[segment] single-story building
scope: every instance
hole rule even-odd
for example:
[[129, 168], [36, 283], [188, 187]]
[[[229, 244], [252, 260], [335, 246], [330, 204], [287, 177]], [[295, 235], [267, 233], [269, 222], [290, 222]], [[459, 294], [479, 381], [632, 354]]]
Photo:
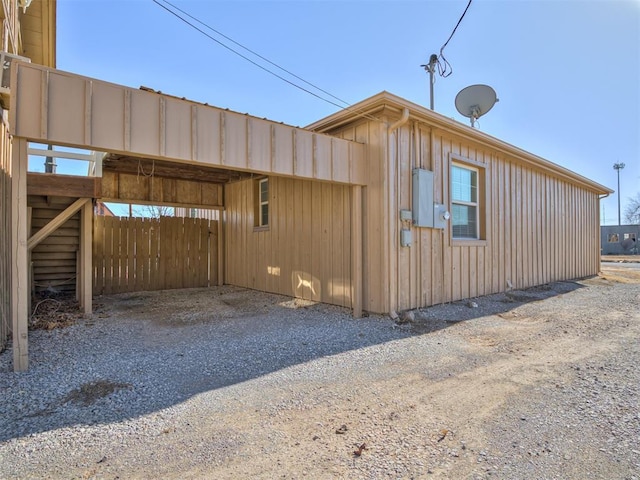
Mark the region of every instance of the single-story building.
[[[120, 201], [218, 210], [215, 253], [218, 282], [344, 306], [358, 318], [363, 312], [390, 313], [556, 281], [595, 275], [600, 264], [599, 199], [611, 190], [560, 166], [386, 91], [301, 129], [144, 89], [127, 87], [56, 70], [52, 65], [12, 62], [9, 119], [4, 115], [0, 164], [2, 168], [2, 234], [0, 282], [2, 324], [11, 319], [15, 370], [28, 367], [28, 325], [30, 285], [29, 257], [60, 227], [75, 217], [77, 256], [69, 259], [77, 275], [77, 296], [84, 311], [90, 312], [96, 275], [130, 270], [126, 267], [94, 269], [94, 201]], [[105, 152], [92, 177], [65, 177], [27, 172], [29, 142]], [[48, 204], [56, 206], [35, 229], [29, 212], [46, 209]], [[35, 0], [33, 5], [56, 5], [53, 1]]]
[[622, 255], [639, 254], [637, 239], [640, 239], [640, 225], [607, 225], [601, 227], [601, 253], [604, 255]]

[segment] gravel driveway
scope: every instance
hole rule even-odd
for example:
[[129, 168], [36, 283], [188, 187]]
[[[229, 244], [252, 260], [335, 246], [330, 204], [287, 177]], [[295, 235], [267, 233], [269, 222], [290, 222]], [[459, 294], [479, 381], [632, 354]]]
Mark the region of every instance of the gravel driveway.
[[95, 299], [96, 312], [66, 328], [30, 332], [31, 369], [23, 374], [12, 374], [11, 350], [0, 354], [0, 478], [576, 478], [640, 478], [640, 275], [620, 265], [606, 267], [602, 276], [575, 282], [563, 282], [415, 311], [415, 321], [400, 325], [380, 315], [354, 321], [347, 310], [231, 287], [118, 295]]

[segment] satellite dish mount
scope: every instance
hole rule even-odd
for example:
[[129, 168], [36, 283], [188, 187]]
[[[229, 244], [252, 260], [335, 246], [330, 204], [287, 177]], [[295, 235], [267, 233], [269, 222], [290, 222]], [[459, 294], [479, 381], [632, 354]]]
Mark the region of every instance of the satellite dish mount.
[[457, 95], [455, 99], [455, 104], [456, 108], [460, 114], [470, 119], [471, 128], [475, 127], [475, 123], [478, 118], [490, 111], [498, 100], [496, 93], [493, 88], [487, 85], [482, 85], [478, 84], [469, 86], [461, 90]]

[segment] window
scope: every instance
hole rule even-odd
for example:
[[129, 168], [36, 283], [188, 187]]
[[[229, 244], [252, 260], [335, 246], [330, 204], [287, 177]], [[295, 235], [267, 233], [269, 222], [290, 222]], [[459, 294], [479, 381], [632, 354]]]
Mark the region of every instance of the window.
[[625, 240], [630, 239], [635, 242], [636, 241], [636, 237], [635, 233], [624, 233], [623, 237], [624, 239]]
[[608, 243], [618, 243], [619, 241], [619, 235], [617, 234], [608, 234]]
[[264, 178], [257, 181], [255, 190], [256, 196], [255, 221], [255, 227], [267, 227], [269, 224], [269, 189], [268, 178]]
[[480, 239], [480, 224], [479, 185], [480, 173], [477, 168], [456, 164], [452, 164], [451, 169], [451, 203], [452, 235], [454, 239]]

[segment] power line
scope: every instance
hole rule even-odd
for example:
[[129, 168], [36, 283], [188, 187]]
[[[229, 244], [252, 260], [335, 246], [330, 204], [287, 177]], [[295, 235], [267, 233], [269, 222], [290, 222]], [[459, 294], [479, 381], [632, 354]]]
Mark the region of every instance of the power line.
[[325, 94], [346, 105], [350, 105], [348, 102], [338, 97], [297, 75], [245, 46], [200, 20], [177, 6], [166, 0], [160, 0], [162, 1], [206, 28], [212, 31], [248, 52], [284, 72], [312, 87]]
[[469, 0], [468, 4], [462, 14], [447, 40], [442, 46], [439, 53], [437, 62], [439, 75], [445, 78], [452, 74], [453, 70], [450, 64], [446, 59], [443, 54], [445, 48], [454, 35], [458, 27], [462, 21], [468, 10], [473, 0]]
[[[226, 49], [237, 55], [259, 68], [292, 86], [332, 105], [341, 109], [345, 109], [371, 120], [377, 121], [378, 119], [358, 110], [354, 108], [347, 102], [339, 98], [309, 82], [253, 51], [227, 36], [193, 16], [166, 0], [151, 0], [157, 5], [165, 10], [189, 26]], [[346, 105], [346, 107], [328, 99], [308, 89], [303, 87], [275, 72], [249, 58], [221, 41], [210, 35], [176, 12], [180, 12], [206, 28], [212, 31], [257, 57], [310, 86], [323, 93]], [[159, 2], [161, 1], [171, 7], [170, 8]]]

